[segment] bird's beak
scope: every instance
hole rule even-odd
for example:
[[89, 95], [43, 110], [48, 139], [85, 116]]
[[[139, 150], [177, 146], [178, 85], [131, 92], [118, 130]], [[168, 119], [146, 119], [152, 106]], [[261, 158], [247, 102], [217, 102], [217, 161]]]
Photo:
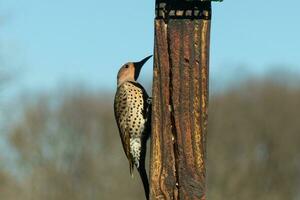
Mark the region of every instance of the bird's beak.
[[135, 72], [134, 80], [135, 79], [136, 81], [138, 77], [142, 67], [152, 56], [153, 55], [150, 55], [138, 62], [134, 62]]

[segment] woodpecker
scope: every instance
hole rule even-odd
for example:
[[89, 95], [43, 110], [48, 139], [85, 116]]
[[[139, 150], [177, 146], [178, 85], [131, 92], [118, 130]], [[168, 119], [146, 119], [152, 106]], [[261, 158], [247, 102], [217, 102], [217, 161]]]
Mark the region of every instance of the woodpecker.
[[151, 56], [149, 56], [138, 62], [130, 62], [123, 65], [120, 69], [117, 76], [117, 89], [114, 102], [114, 106], [115, 118], [118, 126], [123, 148], [129, 162], [130, 174], [132, 175], [134, 167], [136, 167], [140, 175], [143, 184], [146, 197], [147, 200], [149, 199], [149, 185], [145, 167], [146, 145], [147, 139], [149, 138], [151, 129], [151, 99], [142, 85], [137, 82], [140, 72], [142, 67]]

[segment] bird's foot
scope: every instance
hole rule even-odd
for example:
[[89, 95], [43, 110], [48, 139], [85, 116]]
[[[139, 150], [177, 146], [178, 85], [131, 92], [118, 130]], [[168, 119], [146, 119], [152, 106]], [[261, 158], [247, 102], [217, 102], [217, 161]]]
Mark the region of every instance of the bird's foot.
[[148, 104], [152, 104], [152, 97], [148, 97], [146, 101], [147, 101]]

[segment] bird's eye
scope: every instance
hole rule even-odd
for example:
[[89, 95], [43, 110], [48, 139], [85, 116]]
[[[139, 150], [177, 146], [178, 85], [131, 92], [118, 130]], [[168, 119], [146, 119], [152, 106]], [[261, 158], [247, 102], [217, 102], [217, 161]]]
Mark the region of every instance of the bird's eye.
[[126, 65], [125, 64], [125, 68], [128, 68], [130, 66]]

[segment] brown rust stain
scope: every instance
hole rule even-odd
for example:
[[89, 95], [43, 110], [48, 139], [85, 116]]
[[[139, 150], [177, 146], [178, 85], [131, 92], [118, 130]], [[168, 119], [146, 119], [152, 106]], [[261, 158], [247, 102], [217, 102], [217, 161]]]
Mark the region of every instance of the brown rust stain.
[[[202, 144], [203, 148], [202, 155], [204, 158], [206, 154], [206, 138], [208, 123], [208, 99], [209, 95], [208, 91], [209, 83], [208, 76], [209, 78], [209, 61], [210, 31], [210, 20], [203, 20], [203, 24], [201, 34], [201, 51], [202, 67], [202, 71], [201, 75], [202, 83], [201, 82], [202, 88], [202, 117], [202, 125], [203, 127], [202, 132], [203, 130], [202, 139]], [[205, 167], [204, 163], [202, 167]]]
[[181, 29], [183, 30], [182, 41], [183, 39], [183, 44], [181, 48], [182, 50], [182, 57], [184, 58], [181, 62], [179, 67], [182, 68], [181, 80], [186, 80], [183, 82], [181, 82], [183, 90], [181, 92], [181, 101], [179, 106], [181, 107], [181, 115], [177, 116], [180, 117], [182, 122], [183, 128], [181, 134], [183, 135], [182, 146], [184, 150], [185, 166], [189, 167], [185, 171], [190, 177], [193, 173], [194, 163], [192, 144], [192, 134], [191, 117], [192, 113], [189, 112], [190, 103], [190, 97], [191, 87], [189, 83], [189, 80], [191, 72], [190, 68], [193, 68], [190, 64], [190, 56], [191, 52], [189, 50], [190, 33], [191, 29], [191, 21], [186, 21], [188, 22], [183, 23]]
[[[201, 27], [202, 22], [200, 22], [196, 21], [195, 23], [194, 21], [194, 29], [193, 33], [194, 43], [193, 42], [195, 54], [194, 77], [193, 82], [195, 87], [194, 90], [193, 106], [194, 112], [194, 125], [193, 123], [194, 129], [194, 138], [193, 138], [195, 142], [194, 149], [195, 147], [195, 152], [201, 152], [201, 133], [202, 135], [201, 126], [201, 89], [201, 73], [201, 66], [202, 66], [200, 62], [202, 60], [200, 54], [201, 52], [195, 50], [201, 46], [201, 41], [199, 35], [199, 31], [201, 31], [200, 25]], [[195, 158], [196, 166], [199, 167], [202, 171], [204, 170], [200, 167], [203, 166], [203, 159], [200, 153], [195, 153]]]

